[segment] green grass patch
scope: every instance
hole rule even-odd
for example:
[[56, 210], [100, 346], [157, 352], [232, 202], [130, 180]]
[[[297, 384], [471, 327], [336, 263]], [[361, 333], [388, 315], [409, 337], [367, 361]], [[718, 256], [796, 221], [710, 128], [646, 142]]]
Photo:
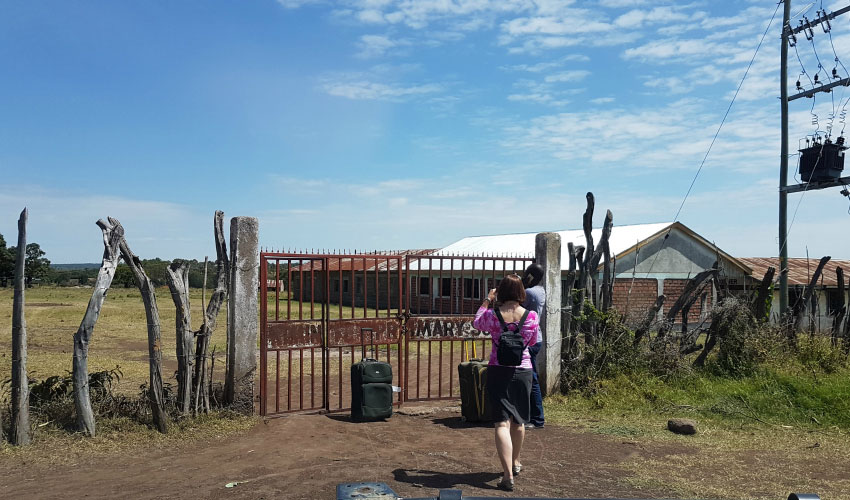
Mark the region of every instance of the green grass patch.
[[[664, 489], [681, 498], [712, 498], [742, 500], [786, 498], [791, 491], [817, 492], [824, 498], [850, 498], [850, 476], [843, 465], [850, 461], [850, 372], [845, 365], [827, 373], [811, 369], [810, 365], [796, 358], [762, 365], [752, 376], [737, 378], [720, 376], [705, 370], [664, 377], [642, 373], [616, 376], [596, 383], [593, 390], [546, 398], [546, 422], [571, 426], [607, 436], [615, 443], [632, 442], [657, 450], [650, 458], [638, 457], [627, 460], [622, 466], [629, 474], [625, 481], [636, 488]], [[667, 431], [666, 424], [669, 418], [691, 418], [698, 422], [698, 433], [693, 436], [680, 436]]]
[[769, 364], [750, 377], [740, 378], [725, 377], [703, 372], [696, 372], [665, 378], [644, 374], [619, 375], [611, 379], [600, 381], [595, 392], [586, 394], [574, 393], [568, 398], [556, 398], [551, 401], [553, 417], [569, 419], [579, 415], [632, 415], [646, 417], [657, 415], [671, 415], [697, 418], [707, 423], [729, 425], [757, 422], [767, 426], [788, 426], [808, 430], [838, 429], [850, 431], [850, 370], [845, 368], [828, 374], [805, 371], [799, 367], [781, 367]]

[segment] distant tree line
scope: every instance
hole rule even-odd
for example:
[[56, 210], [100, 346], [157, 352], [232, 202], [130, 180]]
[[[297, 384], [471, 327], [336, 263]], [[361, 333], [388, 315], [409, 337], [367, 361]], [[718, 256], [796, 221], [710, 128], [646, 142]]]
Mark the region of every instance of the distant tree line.
[[[50, 270], [50, 261], [44, 257], [46, 254], [37, 243], [30, 243], [26, 245], [25, 270], [25, 280], [27, 286], [31, 286], [35, 280], [42, 280], [47, 276]], [[8, 247], [2, 234], [0, 234], [0, 286], [6, 287], [10, 285], [14, 275], [18, 252], [15, 246]]]
[[[40, 247], [38, 243], [31, 243], [26, 246], [25, 274], [27, 286], [31, 286], [35, 282], [60, 286], [85, 285], [96, 278], [99, 270], [98, 264], [91, 268], [65, 269], [51, 267], [50, 260], [45, 257], [46, 253]], [[2, 234], [0, 234], [0, 287], [11, 286], [17, 254], [17, 250], [15, 246], [8, 247]], [[156, 258], [141, 261], [143, 267], [156, 287], [167, 285], [166, 270], [171, 261]], [[113, 282], [114, 286], [122, 286], [126, 288], [135, 287], [135, 278], [129, 267], [122, 262], [117, 268]], [[201, 288], [203, 284], [204, 266], [203, 261], [193, 260], [184, 261], [189, 263], [189, 283], [191, 288]], [[211, 289], [216, 286], [215, 265], [213, 261], [210, 265], [206, 286]]]

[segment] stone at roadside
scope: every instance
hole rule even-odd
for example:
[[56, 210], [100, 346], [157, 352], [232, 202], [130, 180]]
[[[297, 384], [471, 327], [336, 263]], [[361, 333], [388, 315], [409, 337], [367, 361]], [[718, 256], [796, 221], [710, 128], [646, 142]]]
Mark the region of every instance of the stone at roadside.
[[669, 419], [667, 425], [668, 430], [672, 432], [677, 434], [690, 435], [696, 434], [697, 430], [696, 425], [696, 421], [689, 419]]

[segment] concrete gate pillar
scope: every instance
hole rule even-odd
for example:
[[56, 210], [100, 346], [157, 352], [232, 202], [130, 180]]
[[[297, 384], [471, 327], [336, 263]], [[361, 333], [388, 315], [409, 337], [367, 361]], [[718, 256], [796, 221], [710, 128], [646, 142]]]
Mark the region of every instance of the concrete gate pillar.
[[257, 371], [258, 308], [259, 272], [258, 219], [253, 217], [235, 217], [231, 219], [230, 236], [231, 255], [230, 259], [231, 269], [228, 294], [228, 322], [227, 329], [228, 351], [224, 398], [226, 403], [247, 414], [253, 413], [254, 386], [254, 376]]
[[545, 290], [545, 306], [540, 325], [543, 336], [543, 345], [538, 356], [538, 372], [540, 385], [544, 395], [552, 394], [559, 391], [561, 368], [561, 256], [561, 242], [559, 233], [546, 232], [537, 234], [535, 242], [535, 261], [543, 267], [545, 274], [542, 284]]

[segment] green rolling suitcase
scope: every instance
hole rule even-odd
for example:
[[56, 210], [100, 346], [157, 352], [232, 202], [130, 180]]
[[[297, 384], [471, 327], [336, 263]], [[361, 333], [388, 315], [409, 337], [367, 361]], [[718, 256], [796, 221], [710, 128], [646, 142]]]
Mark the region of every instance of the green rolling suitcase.
[[490, 404], [486, 391], [487, 371], [487, 362], [479, 359], [470, 359], [469, 361], [460, 363], [458, 367], [458, 378], [460, 387], [462, 420], [469, 422], [488, 422], [493, 420]]
[[[361, 340], [363, 360], [351, 366], [351, 377], [352, 399], [351, 415], [352, 421], [359, 422], [375, 421], [389, 418], [392, 414], [393, 398], [392, 377], [392, 368], [390, 364], [376, 359], [374, 341], [372, 336], [373, 358], [367, 358], [362, 336], [367, 329], [363, 329], [361, 333]], [[373, 334], [372, 329], [368, 329]]]

